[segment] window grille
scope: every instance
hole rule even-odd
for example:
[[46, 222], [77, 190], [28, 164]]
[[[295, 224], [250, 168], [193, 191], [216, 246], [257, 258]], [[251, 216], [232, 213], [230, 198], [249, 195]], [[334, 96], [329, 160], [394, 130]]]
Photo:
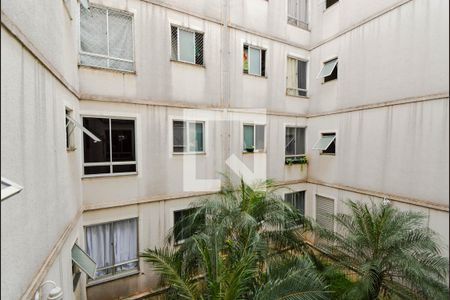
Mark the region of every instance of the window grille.
[[84, 65], [128, 71], [134, 71], [133, 25], [132, 24], [133, 18], [130, 14], [105, 8], [93, 7], [87, 9], [80, 5], [80, 42], [81, 44], [80, 63]]
[[304, 29], [308, 29], [307, 11], [308, 9], [307, 4], [308, 4], [307, 0], [288, 0], [288, 23], [292, 25], [297, 26]]
[[293, 96], [307, 96], [307, 62], [300, 60], [294, 58], [288, 57], [287, 70], [287, 94]]
[[334, 200], [332, 199], [317, 195], [316, 196], [316, 222], [321, 226], [329, 230], [334, 230]]
[[203, 51], [204, 41], [204, 34], [187, 29], [172, 25], [171, 28], [171, 58], [172, 60], [185, 62], [200, 65], [204, 65], [204, 55]]

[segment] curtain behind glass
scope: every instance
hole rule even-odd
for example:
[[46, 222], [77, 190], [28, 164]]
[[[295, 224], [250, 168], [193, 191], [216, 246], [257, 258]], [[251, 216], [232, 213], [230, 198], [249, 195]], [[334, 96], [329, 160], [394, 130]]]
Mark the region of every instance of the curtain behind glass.
[[[137, 219], [131, 219], [129, 220], [120, 221], [114, 223], [114, 256], [116, 265], [130, 260], [137, 259]], [[126, 271], [133, 269], [137, 267], [137, 262], [132, 262], [116, 267], [116, 272]]]
[[244, 125], [244, 150], [248, 148], [250, 148], [254, 147], [254, 126], [252, 125]]
[[[102, 224], [100, 225], [90, 226], [86, 228], [86, 250], [88, 255], [95, 261], [97, 265], [97, 269], [105, 267], [112, 266], [114, 262], [113, 261], [112, 243], [113, 243], [111, 231], [112, 227], [112, 224]], [[112, 273], [112, 269], [99, 270], [95, 273], [97, 277], [101, 277]]]

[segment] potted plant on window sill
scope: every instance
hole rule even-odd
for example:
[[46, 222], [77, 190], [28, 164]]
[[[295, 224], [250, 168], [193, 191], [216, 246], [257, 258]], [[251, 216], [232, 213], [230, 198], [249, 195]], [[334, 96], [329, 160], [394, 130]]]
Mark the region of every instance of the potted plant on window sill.
[[245, 151], [251, 153], [253, 153], [255, 148], [253, 146], [245, 148]]
[[308, 163], [307, 157], [305, 156], [300, 156], [298, 157], [291, 157], [285, 158], [285, 164], [290, 166], [295, 164], [299, 164], [301, 168], [301, 171], [303, 171], [303, 165], [307, 165]]

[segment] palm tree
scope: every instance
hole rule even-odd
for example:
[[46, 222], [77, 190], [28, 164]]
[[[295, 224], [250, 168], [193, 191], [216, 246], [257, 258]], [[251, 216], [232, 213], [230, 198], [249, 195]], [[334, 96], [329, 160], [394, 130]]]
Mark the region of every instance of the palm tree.
[[[305, 246], [302, 235], [309, 223], [295, 210], [277, 196], [271, 182], [265, 182], [253, 188], [241, 181], [239, 188], [234, 188], [229, 180], [218, 196], [194, 203], [195, 211], [183, 220], [184, 227], [171, 232], [167, 239], [167, 245], [161, 249], [146, 249], [141, 255], [162, 277], [169, 286], [168, 298], [183, 299], [327, 299], [326, 287], [311, 261], [299, 255]], [[177, 234], [185, 237], [187, 233], [193, 234], [175, 249], [169, 245], [177, 239]]]
[[401, 211], [388, 204], [377, 204], [372, 203], [370, 207], [366, 204], [349, 201], [347, 204], [350, 209], [351, 214], [338, 214], [334, 217], [338, 226], [336, 232], [318, 227], [316, 231], [318, 235], [317, 247], [330, 256], [343, 267], [355, 271], [358, 279], [353, 289], [349, 290], [346, 299], [398, 299], [448, 299], [448, 287], [446, 283], [448, 276], [448, 258], [442, 256], [442, 250], [439, 246], [437, 234], [424, 225], [424, 214], [408, 211]]

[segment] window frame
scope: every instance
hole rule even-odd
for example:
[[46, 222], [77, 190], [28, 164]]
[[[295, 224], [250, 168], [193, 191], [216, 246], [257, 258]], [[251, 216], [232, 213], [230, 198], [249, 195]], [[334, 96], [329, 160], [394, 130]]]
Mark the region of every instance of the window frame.
[[[247, 57], [248, 65], [248, 69], [247, 73], [245, 72], [243, 67], [242, 71], [243, 69], [243, 74], [250, 75], [258, 77], [267, 78], [267, 49], [262, 47], [254, 46], [250, 44], [246, 43], [244, 43], [242, 47], [243, 52], [244, 54], [244, 49], [246, 45], [248, 49], [248, 59]], [[260, 67], [259, 74], [250, 73], [250, 48], [252, 48], [259, 51], [260, 55]], [[265, 59], [264, 65], [266, 66], [265, 69], [264, 75], [262, 75], [263, 58], [262, 51], [265, 51], [264, 59]]]
[[[326, 79], [326, 78], [331, 76], [333, 73], [335, 69], [337, 73], [338, 71], [339, 57], [337, 56], [333, 56], [332, 58], [322, 61], [321, 67], [317, 76], [317, 78], [321, 78], [322, 80], [322, 84], [324, 84], [328, 82], [333, 81], [338, 79], [338, 73], [336, 74], [336, 78], [330, 79]], [[322, 71], [326, 64], [335, 60], [336, 60], [336, 63], [330, 74], [326, 76], [321, 76]]]
[[[88, 52], [83, 51], [81, 45], [81, 17], [78, 23], [79, 41], [78, 65], [84, 67], [95, 68], [104, 70], [135, 74], [136, 72], [135, 34], [134, 13], [124, 10], [113, 8], [108, 7], [103, 5], [89, 3], [89, 9], [92, 7], [99, 9], [106, 10], [106, 14], [107, 24], [106, 28], [107, 32], [107, 49], [108, 55], [105, 55]], [[127, 15], [131, 17], [131, 24], [132, 46], [132, 51], [133, 59], [131, 60], [113, 57], [114, 56], [109, 56], [109, 17], [109, 11], [112, 11], [121, 14]], [[85, 55], [107, 59], [108, 67], [89, 65], [81, 63], [81, 55]], [[130, 63], [134, 64], [132, 70], [121, 69], [109, 67], [109, 60], [111, 59]], [[81, 0], [78, 6], [79, 10], [81, 16], [81, 7], [83, 5]]]
[[[309, 31], [310, 15], [309, 5], [310, 5], [308, 0], [305, 0], [306, 4], [306, 19], [307, 20], [303, 21], [299, 18], [295, 18], [294, 16], [290, 15], [289, 5], [289, 1], [291, 0], [287, 0], [287, 10], [286, 8], [287, 16], [287, 24]], [[298, 6], [300, 0], [295, 0]], [[296, 22], [294, 24], [290, 22], [290, 19]]]
[[334, 216], [336, 216], [337, 210], [337, 198], [326, 195], [315, 193], [314, 196], [314, 220], [317, 224], [317, 196], [324, 198], [326, 198], [333, 201], [333, 229], [334, 233], [336, 231], [336, 227], [337, 225], [334, 219]]
[[[171, 121], [171, 125], [170, 147], [172, 155], [179, 155], [200, 154], [206, 154], [206, 121], [204, 120], [182, 119], [180, 118], [174, 118], [169, 121]], [[203, 138], [202, 142], [203, 146], [203, 151], [189, 151], [189, 124], [197, 124], [195, 123], [200, 123], [202, 124], [203, 132], [202, 136]], [[175, 145], [174, 144], [174, 122], [183, 122], [187, 125], [184, 132], [186, 134], [185, 136], [187, 140], [186, 141], [186, 145], [188, 149], [188, 151], [179, 152], [175, 152], [174, 149]], [[184, 144], [183, 147], [185, 146]]]
[[[85, 163], [84, 150], [84, 138], [81, 139], [82, 147], [82, 178], [106, 177], [113, 176], [119, 176], [138, 175], [138, 149], [137, 118], [135, 117], [120, 116], [102, 115], [97, 115], [81, 114], [81, 124], [83, 124], [84, 118], [90, 118], [109, 119], [109, 129], [110, 133], [111, 133], [111, 119], [120, 120], [134, 120], [134, 135], [135, 157], [135, 161], [128, 161], [112, 162], [112, 145], [111, 141], [113, 136], [110, 134], [109, 139], [110, 145], [110, 162], [99, 162]], [[110, 166], [110, 173], [89, 174], [85, 174], [84, 168], [91, 166]], [[120, 172], [116, 173], [112, 172], [114, 165], [131, 165], [136, 164], [136, 172]]]
[[[293, 195], [299, 193], [304, 193], [304, 200], [303, 205], [304, 203], [303, 211], [303, 215], [305, 218], [306, 214], [306, 192], [307, 192], [305, 188], [304, 190], [292, 191], [284, 193], [283, 201], [287, 202], [286, 197], [286, 195]], [[299, 209], [295, 207], [295, 208], [299, 210]]]
[[65, 109], [65, 119], [66, 127], [65, 125], [66, 139], [66, 151], [68, 152], [75, 151], [76, 149], [75, 131], [76, 125], [67, 118], [67, 116], [73, 119], [74, 119], [74, 112], [71, 108], [66, 106]]
[[[243, 154], [252, 153], [265, 153], [267, 148], [266, 141], [266, 130], [267, 124], [263, 123], [249, 122], [243, 122], [241, 128], [241, 146], [242, 152]], [[253, 126], [253, 145], [254, 149], [253, 152], [248, 151], [247, 152], [245, 148], [244, 137], [244, 127], [246, 126]], [[264, 128], [264, 146], [262, 150], [260, 149], [256, 149], [256, 126], [263, 126]]]
[[[335, 143], [335, 149], [334, 153], [331, 153], [323, 152], [324, 150], [320, 150], [320, 156], [321, 155], [323, 155], [336, 156], [337, 150], [337, 146], [336, 148], [338, 133], [337, 135], [337, 130], [328, 130], [324, 131], [320, 131], [319, 134], [319, 139], [314, 145], [317, 144], [324, 135], [330, 135], [334, 134], [334, 139], [328, 146], [325, 150], [328, 149], [331, 145], [331, 144]], [[314, 146], [313, 146], [313, 150], [318, 150], [320, 149], [314, 149]]]
[[[286, 72], [286, 95], [289, 96], [303, 98], [308, 98], [309, 82], [309, 76], [310, 63], [308, 59], [288, 54], [287, 56], [286, 63], [286, 69], [285, 74]], [[298, 87], [298, 79], [297, 82], [297, 88], [292, 87], [288, 87], [288, 77], [287, 73], [289, 61], [289, 59], [293, 59], [297, 61], [297, 67], [298, 65], [298, 61], [302, 61], [302, 62], [306, 63], [306, 72], [305, 70], [306, 76], [306, 88], [302, 89]], [[305, 96], [299, 95], [295, 95], [289, 94], [289, 90], [299, 91], [303, 91], [307, 94]]]
[[[172, 26], [173, 27], [177, 28], [177, 58], [175, 59], [172, 58], [172, 54], [170, 54], [172, 62], [173, 61], [180, 62], [198, 66], [205, 66], [205, 62], [204, 55], [205, 51], [204, 43], [205, 33], [201, 31], [189, 28], [175, 24], [171, 23], [170, 26], [170, 33], [171, 31]], [[187, 32], [189, 32], [193, 34], [194, 54], [194, 62], [187, 61], [180, 59], [180, 30]], [[203, 46], [202, 51], [203, 63], [201, 64], [196, 63], [196, 59], [195, 54], [197, 49], [196, 40], [196, 34], [201, 34], [203, 39]], [[170, 43], [172, 43], [172, 38], [170, 38]], [[170, 45], [170, 48], [172, 52], [172, 45]]]
[[[304, 139], [304, 145], [305, 153], [303, 154], [286, 155], [286, 145], [284, 145], [284, 150], [285, 160], [288, 158], [295, 158], [302, 157], [306, 157], [307, 149], [307, 141], [306, 134], [307, 126], [301, 126], [295, 125], [285, 124], [284, 128], [285, 136], [285, 140], [288, 127], [289, 128], [295, 128], [296, 130], [301, 128], [305, 130]], [[296, 139], [295, 142], [297, 142]], [[295, 136], [296, 138], [296, 135]]]
[[[137, 243], [136, 247], [137, 251], [137, 258], [135, 259], [117, 264], [115, 263], [114, 250], [113, 253], [113, 257], [114, 263], [110, 266], [101, 268], [97, 268], [96, 271], [106, 269], [113, 268], [113, 274], [108, 276], [98, 277], [95, 279], [90, 279], [87, 275], [86, 282], [86, 287], [88, 287], [96, 285], [126, 277], [139, 274], [141, 269], [140, 263], [139, 248], [139, 217], [130, 217], [132, 218], [127, 218], [110, 221], [89, 224], [83, 226], [84, 238], [85, 245], [87, 245], [87, 228], [93, 226], [112, 224], [111, 234], [114, 234], [113, 224], [118, 222], [132, 220], [136, 220], [136, 237]], [[137, 263], [136, 269], [131, 270], [123, 272], [114, 273], [115, 268], [124, 264], [130, 263], [136, 261]]]

